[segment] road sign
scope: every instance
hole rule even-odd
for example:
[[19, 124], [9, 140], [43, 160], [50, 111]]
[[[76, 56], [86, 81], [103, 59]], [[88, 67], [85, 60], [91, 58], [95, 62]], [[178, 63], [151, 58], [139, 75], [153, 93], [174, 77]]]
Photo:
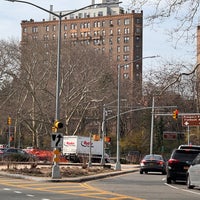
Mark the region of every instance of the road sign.
[[200, 115], [183, 115], [182, 118], [182, 126], [200, 126]]
[[63, 134], [61, 133], [52, 133], [51, 138], [51, 147], [56, 148], [62, 148], [63, 142]]
[[177, 138], [177, 133], [175, 132], [163, 132], [163, 139], [166, 140], [176, 140]]

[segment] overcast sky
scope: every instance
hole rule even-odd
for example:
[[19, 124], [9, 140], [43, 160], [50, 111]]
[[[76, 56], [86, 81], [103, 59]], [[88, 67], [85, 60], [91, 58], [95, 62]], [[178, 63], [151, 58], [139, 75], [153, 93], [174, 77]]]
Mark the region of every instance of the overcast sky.
[[[173, 60], [182, 60], [182, 62], [196, 64], [196, 42], [191, 43], [190, 45], [186, 45], [183, 41], [180, 41], [176, 49], [172, 47], [173, 43], [171, 42], [166, 34], [166, 29], [173, 25], [172, 21], [169, 20], [157, 26], [155, 24], [154, 29], [144, 26], [143, 33], [143, 56], [159, 55], [161, 58], [157, 58], [150, 62], [149, 59], [144, 60], [144, 69], [149, 67], [153, 69], [154, 62], [158, 62], [158, 59]], [[21, 20], [33, 19], [36, 21], [40, 21], [43, 19], [48, 19], [49, 14], [39, 9], [32, 6], [26, 4], [9, 2], [5, 0], [0, 0], [0, 40], [5, 40], [13, 38], [20, 40], [21, 36], [21, 25], [20, 27]], [[92, 0], [26, 0], [37, 5], [44, 8], [49, 9], [52, 4], [54, 8], [54, 11], [58, 11], [76, 9], [86, 6], [91, 4]], [[123, 4], [119, 4], [126, 9], [130, 6], [130, 0], [122, 0]], [[144, 22], [145, 25], [145, 17], [148, 12], [148, 8], [143, 8]], [[96, 3], [99, 3], [99, 0], [96, 0]]]

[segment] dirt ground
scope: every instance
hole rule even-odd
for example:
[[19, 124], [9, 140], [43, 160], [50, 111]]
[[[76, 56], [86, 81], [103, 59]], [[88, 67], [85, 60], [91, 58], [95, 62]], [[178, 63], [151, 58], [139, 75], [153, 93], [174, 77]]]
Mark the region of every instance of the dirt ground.
[[[96, 174], [105, 173], [113, 171], [113, 169], [106, 168], [102, 167], [95, 167], [97, 166], [92, 167], [82, 166], [83, 167], [71, 166], [60, 166], [60, 173], [62, 177], [76, 177], [92, 175]], [[51, 177], [52, 173], [52, 167], [40, 167], [34, 166], [30, 168], [26, 167], [22, 168], [18, 168], [17, 165], [15, 167], [11, 167], [6, 169], [1, 170], [11, 173], [20, 174], [32, 176], [45, 177]]]

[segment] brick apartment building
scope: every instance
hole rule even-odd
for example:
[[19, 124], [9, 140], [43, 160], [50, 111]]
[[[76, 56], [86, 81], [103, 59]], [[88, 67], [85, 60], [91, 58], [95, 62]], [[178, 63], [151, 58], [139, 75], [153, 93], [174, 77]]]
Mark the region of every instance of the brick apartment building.
[[[116, 70], [118, 65], [121, 65], [121, 78], [129, 80], [133, 82], [138, 86], [137, 89], [141, 90], [142, 86], [142, 63], [143, 31], [143, 13], [136, 13], [133, 11], [129, 13], [125, 12], [123, 8], [118, 4], [103, 5], [103, 3], [118, 3], [120, 0], [101, 0], [102, 5], [94, 6], [66, 16], [61, 20], [61, 36], [62, 46], [66, 41], [70, 41], [74, 45], [79, 45], [79, 44], [92, 46], [96, 51], [100, 51], [108, 56], [112, 63], [116, 63]], [[58, 35], [59, 20], [54, 15], [50, 15], [48, 20], [42, 20], [37, 22], [32, 19], [30, 20], [24, 20], [21, 22], [22, 34], [22, 43], [24, 44], [30, 40], [36, 40], [43, 41], [46, 46], [48, 46], [48, 42], [53, 40], [57, 41]], [[53, 6], [50, 6], [50, 11], [57, 14], [61, 12], [53, 12]], [[73, 12], [71, 11], [62, 11], [62, 14]], [[95, 4], [95, 0], [92, 0], [91, 4]]]

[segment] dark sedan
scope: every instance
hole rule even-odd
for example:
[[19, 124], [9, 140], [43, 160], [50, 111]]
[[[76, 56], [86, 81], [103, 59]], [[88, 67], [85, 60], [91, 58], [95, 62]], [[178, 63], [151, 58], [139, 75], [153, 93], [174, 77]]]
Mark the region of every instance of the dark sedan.
[[23, 150], [22, 149], [14, 148], [6, 148], [8, 149], [4, 149], [0, 155], [1, 159], [1, 160], [10, 161], [34, 161], [36, 160], [35, 156], [34, 156], [30, 154], [29, 154]]
[[151, 172], [161, 172], [162, 174], [166, 174], [166, 163], [162, 155], [152, 154], [148, 155], [144, 156], [145, 157], [141, 160], [140, 165], [140, 174], [143, 174], [144, 171], [146, 173]]

